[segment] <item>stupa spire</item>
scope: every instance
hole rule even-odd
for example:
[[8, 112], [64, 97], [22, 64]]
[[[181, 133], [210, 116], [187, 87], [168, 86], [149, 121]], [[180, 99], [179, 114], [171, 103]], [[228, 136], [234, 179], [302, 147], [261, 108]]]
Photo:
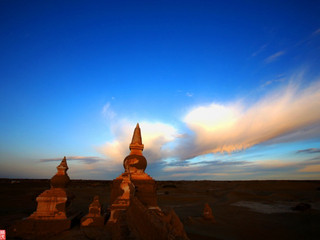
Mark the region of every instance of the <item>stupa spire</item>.
[[132, 139], [130, 146], [129, 144], [130, 153], [124, 160], [123, 165], [125, 169], [126, 172], [130, 172], [131, 176], [135, 173], [139, 175], [144, 174], [144, 171], [147, 165], [147, 161], [143, 155], [142, 150], [143, 152], [144, 146], [142, 143], [141, 132], [139, 125], [139, 123], [137, 123], [136, 127], [135, 127]]
[[142, 154], [142, 152], [144, 148], [144, 145], [142, 143], [141, 131], [140, 130], [139, 124], [138, 122], [134, 131], [131, 143], [129, 147], [129, 148], [131, 151], [130, 155], [131, 154], [143, 155]]
[[66, 170], [65, 171], [65, 173], [68, 169], [67, 160], [66, 161], [66, 157], [65, 155], [61, 162], [59, 166], [57, 166], [58, 171], [60, 169]]
[[141, 133], [139, 124], [138, 122], [134, 130], [134, 134], [133, 135], [131, 144], [133, 144], [137, 143], [141, 145], [142, 143]]
[[65, 188], [69, 182], [70, 180], [70, 179], [67, 173], [68, 167], [66, 157], [64, 157], [61, 162], [57, 167], [57, 172], [51, 179], [51, 186], [54, 188]]

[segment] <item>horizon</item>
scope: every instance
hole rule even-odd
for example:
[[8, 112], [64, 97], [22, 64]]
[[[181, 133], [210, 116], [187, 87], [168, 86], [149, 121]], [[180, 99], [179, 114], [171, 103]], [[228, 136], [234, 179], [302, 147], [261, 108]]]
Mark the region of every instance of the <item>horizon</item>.
[[[192, 180], [171, 180], [169, 179], [165, 180], [161, 180], [153, 179], [157, 182], [181, 182], [188, 181], [192, 182], [207, 181], [212, 182], [216, 181], [225, 182], [236, 182], [255, 181], [271, 181], [269, 182], [276, 181], [294, 181], [299, 182], [312, 181], [312, 182], [316, 181], [320, 181], [319, 179], [309, 179], [301, 180], [297, 179], [293, 180], [288, 179], [288, 180], [275, 179], [271, 180], [259, 179], [252, 180], [248, 179], [242, 180], [210, 180], [206, 179]], [[33, 180], [50, 181], [51, 178], [33, 178], [35, 179], [29, 178], [0, 178], [0, 180]], [[111, 182], [115, 179], [70, 179], [70, 181], [109, 181]]]
[[123, 171], [122, 162], [129, 153], [129, 146], [135, 124], [140, 124], [144, 154], [148, 163], [146, 173], [159, 181], [215, 181], [320, 180], [320, 34], [319, 1], [294, 1], [289, 3], [274, 1], [221, 2], [197, 1], [125, 2], [98, 1], [94, 4], [87, 1], [76, 2], [2, 1], [0, 5], [0, 42], [2, 49], [0, 56], [1, 97], [0, 144], [0, 178], [50, 179], [56, 172], [56, 168], [63, 156], [67, 156], [70, 179], [100, 180], [113, 179]]

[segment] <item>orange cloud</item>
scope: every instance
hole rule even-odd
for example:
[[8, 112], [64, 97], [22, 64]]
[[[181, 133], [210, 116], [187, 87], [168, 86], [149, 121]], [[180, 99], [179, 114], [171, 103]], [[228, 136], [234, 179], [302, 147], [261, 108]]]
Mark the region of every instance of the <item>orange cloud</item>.
[[[227, 104], [213, 103], [196, 107], [189, 111], [185, 116], [183, 120], [188, 130], [186, 134], [180, 134], [178, 129], [171, 125], [165, 123], [144, 121], [140, 122], [143, 142], [146, 147], [144, 153], [150, 163], [169, 158], [176, 159], [190, 159], [202, 155], [210, 153], [219, 153], [238, 151], [248, 148], [257, 144], [274, 141], [296, 141], [300, 136], [307, 137], [305, 132], [320, 136], [320, 80], [312, 82], [309, 86], [302, 88], [297, 84], [291, 83], [287, 86], [269, 93], [260, 99], [249, 105], [242, 101], [237, 101]], [[96, 149], [108, 159], [106, 163], [109, 169], [118, 168], [121, 164], [124, 158], [129, 152], [129, 145], [136, 122], [132, 122], [125, 119], [116, 121], [114, 120], [110, 122], [110, 127], [114, 138]], [[174, 171], [174, 167], [165, 167], [163, 170], [167, 172]], [[291, 82], [299, 82], [301, 77], [299, 78]], [[309, 128], [311, 129], [309, 132], [304, 130]], [[192, 168], [185, 168], [186, 171]]]
[[318, 165], [311, 165], [307, 166], [302, 169], [299, 170], [299, 172], [320, 172], [320, 164], [316, 164]]
[[192, 147], [188, 146], [184, 147], [180, 146], [179, 152], [185, 149], [185, 154], [184, 158], [210, 153], [223, 152], [231, 152], [245, 149], [255, 145], [299, 130], [320, 123], [320, 80], [312, 83], [309, 87], [299, 90], [299, 86], [291, 83], [286, 87], [267, 95], [248, 107], [238, 102], [232, 103], [227, 105], [214, 103], [204, 106], [200, 106], [193, 109], [185, 116], [184, 121], [188, 127], [194, 134], [194, 139], [183, 144], [192, 144]]
[[[144, 155], [148, 158], [148, 162], [156, 161], [163, 157], [167, 156], [170, 153], [166, 145], [176, 139], [178, 135], [177, 129], [170, 125], [158, 122], [151, 122], [143, 121], [139, 123], [141, 128], [143, 145], [147, 146], [144, 151]], [[117, 123], [111, 124], [111, 129], [114, 135], [115, 140], [107, 142], [103, 145], [98, 148], [99, 152], [106, 156], [111, 164], [117, 164], [122, 163], [123, 159], [129, 154], [129, 146], [136, 123], [130, 122], [126, 120], [122, 120]]]

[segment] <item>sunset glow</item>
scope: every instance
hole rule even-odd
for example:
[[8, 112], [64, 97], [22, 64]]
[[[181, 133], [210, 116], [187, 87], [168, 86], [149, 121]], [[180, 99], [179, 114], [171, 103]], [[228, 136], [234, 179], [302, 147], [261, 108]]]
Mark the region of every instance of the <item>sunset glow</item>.
[[139, 122], [144, 146], [144, 155], [149, 162], [146, 171], [156, 179], [174, 180], [187, 179], [231, 180], [238, 179], [320, 179], [320, 33], [319, 2], [255, 2], [175, 1], [143, 2], [127, 1], [123, 3], [107, 1], [98, 1], [94, 4], [79, 2], [66, 2], [0, 1], [1, 52], [0, 57], [1, 130], [0, 147], [0, 178], [47, 178], [53, 175], [58, 161], [65, 155], [68, 159], [70, 179], [114, 179], [122, 169], [122, 162], [129, 152], [129, 145], [135, 125]]

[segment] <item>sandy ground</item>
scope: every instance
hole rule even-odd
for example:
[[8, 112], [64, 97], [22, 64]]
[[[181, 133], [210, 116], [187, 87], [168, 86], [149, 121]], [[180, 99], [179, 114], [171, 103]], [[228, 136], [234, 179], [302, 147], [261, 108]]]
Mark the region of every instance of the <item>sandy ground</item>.
[[[158, 181], [158, 203], [161, 208], [172, 207], [180, 218], [190, 239], [302, 239], [320, 239], [320, 181]], [[35, 198], [43, 191], [49, 188], [49, 180], [16, 180], [0, 179], [1, 206], [0, 211], [0, 229], [6, 229], [16, 221], [28, 216], [37, 208]], [[98, 194], [105, 210], [109, 203], [111, 181], [87, 181], [73, 180], [67, 189], [75, 195], [71, 207], [81, 211], [85, 214], [94, 196]], [[80, 230], [79, 225], [75, 225], [73, 228], [50, 239], [88, 239]], [[216, 223], [208, 222], [202, 219], [202, 212], [205, 202], [211, 206]], [[297, 207], [300, 203], [301, 207]]]

